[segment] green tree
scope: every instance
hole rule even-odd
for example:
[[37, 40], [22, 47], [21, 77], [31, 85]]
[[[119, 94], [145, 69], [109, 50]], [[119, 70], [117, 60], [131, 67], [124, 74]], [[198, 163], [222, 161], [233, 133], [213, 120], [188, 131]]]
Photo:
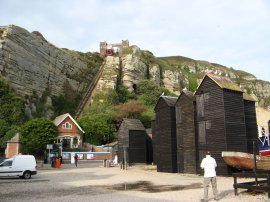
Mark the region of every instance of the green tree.
[[[9, 130], [9, 126], [7, 122], [3, 119], [0, 119], [0, 138], [3, 138], [8, 130]], [[2, 143], [1, 141], [0, 145]]]
[[193, 92], [195, 92], [198, 86], [197, 78], [195, 76], [191, 75], [190, 74], [188, 81], [189, 79], [189, 90]]
[[23, 148], [23, 153], [28, 153], [36, 155], [43, 155], [44, 150], [46, 149], [46, 145], [54, 142], [57, 136], [57, 129], [53, 122], [45, 118], [35, 118], [23, 124], [20, 131], [21, 135], [21, 140]]
[[[5, 133], [5, 135], [1, 138], [0, 145], [1, 148], [5, 148], [7, 143], [7, 141], [8, 141], [16, 135], [16, 133], [19, 133], [19, 126], [11, 125], [13, 126], [8, 127], [8, 129]], [[1, 129], [1, 125], [0, 127]]]
[[115, 140], [115, 134], [116, 130], [112, 117], [110, 113], [102, 112], [104, 113], [97, 113], [90, 115], [85, 116], [80, 118], [78, 121], [79, 125], [82, 127], [85, 132], [84, 137], [84, 142], [88, 142], [95, 145], [100, 145], [104, 144], [109, 143]]
[[8, 83], [4, 78], [0, 76], [0, 96], [2, 96], [9, 93], [10, 91], [10, 87]]
[[11, 138], [13, 133], [8, 131], [13, 131], [14, 126], [20, 126], [23, 122], [25, 120], [24, 109], [24, 102], [22, 98], [16, 95], [12, 89], [10, 87], [7, 81], [0, 76], [0, 129], [0, 153], [3, 153], [6, 146], [6, 142]]
[[170, 92], [166, 89], [159, 86], [153, 81], [147, 80], [143, 80], [138, 83], [137, 88], [138, 99], [143, 101], [143, 103], [147, 106], [154, 106], [156, 103], [161, 94], [163, 93], [166, 95], [170, 95]]
[[[79, 103], [79, 102], [82, 98], [80, 94], [75, 90], [72, 87], [68, 81], [65, 81], [63, 85], [63, 90], [64, 94], [62, 95], [56, 96], [52, 96], [52, 102], [55, 113], [56, 114], [61, 114], [69, 112], [72, 115], [76, 114], [75, 113], [75, 111]], [[43, 107], [44, 109], [44, 106]]]
[[151, 122], [153, 118], [155, 115], [154, 107], [148, 107], [141, 115], [139, 119], [140, 119], [143, 124], [145, 128], [151, 128]]
[[9, 125], [19, 125], [23, 123], [24, 119], [24, 102], [22, 98], [17, 96], [12, 92], [7, 92], [9, 93], [2, 96], [1, 95], [0, 102], [0, 107], [1, 105], [0, 112], [0, 119], [2, 119], [6, 121]]
[[118, 100], [118, 103], [124, 103], [131, 99], [136, 99], [136, 95], [134, 93], [130, 93], [125, 86], [121, 85], [118, 85], [116, 89], [117, 96]]
[[85, 132], [84, 137], [84, 142], [88, 142], [92, 144], [99, 145], [109, 143], [115, 140], [115, 135], [116, 129], [112, 115], [112, 111], [111, 109], [113, 105], [117, 99], [117, 95], [115, 91], [109, 90], [111, 91], [107, 91], [97, 92], [93, 98], [93, 102], [91, 106], [84, 112], [82, 117], [78, 119], [78, 122]]

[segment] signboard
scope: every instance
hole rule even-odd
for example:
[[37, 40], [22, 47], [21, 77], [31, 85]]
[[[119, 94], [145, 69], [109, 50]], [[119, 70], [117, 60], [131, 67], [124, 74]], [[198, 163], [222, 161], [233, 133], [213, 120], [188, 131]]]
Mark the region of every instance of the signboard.
[[65, 159], [70, 159], [70, 154], [62, 154], [62, 158]]
[[94, 159], [94, 154], [87, 154], [87, 159]]
[[51, 144], [47, 144], [47, 149], [53, 149], [53, 145]]

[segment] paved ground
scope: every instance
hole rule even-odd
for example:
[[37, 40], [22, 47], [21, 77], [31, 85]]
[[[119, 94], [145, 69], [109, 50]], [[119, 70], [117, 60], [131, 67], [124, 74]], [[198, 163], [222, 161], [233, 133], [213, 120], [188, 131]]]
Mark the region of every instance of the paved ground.
[[[38, 175], [34, 176], [30, 180], [26, 180], [15, 178], [0, 178], [0, 202], [15, 202], [58, 201], [69, 202], [78, 201], [82, 202], [87, 201], [113, 201], [118, 202], [135, 201], [150, 202], [154, 201], [158, 202], [175, 201], [200, 201], [203, 192], [202, 183], [202, 176], [194, 175], [189, 175], [166, 173], [159, 173], [155, 171], [155, 167], [151, 166], [136, 166], [132, 167], [127, 170], [122, 170], [118, 167], [114, 167], [104, 168], [102, 163], [80, 164], [77, 169], [74, 165], [64, 164], [61, 169], [56, 169], [46, 166], [38, 170]], [[218, 177], [218, 185], [220, 201], [228, 202], [241, 201], [249, 202], [250, 201], [268, 201], [266, 193], [253, 195], [247, 194], [242, 190], [239, 196], [234, 196], [232, 185], [233, 181], [232, 177]], [[209, 201], [214, 201], [211, 188], [209, 189]]]

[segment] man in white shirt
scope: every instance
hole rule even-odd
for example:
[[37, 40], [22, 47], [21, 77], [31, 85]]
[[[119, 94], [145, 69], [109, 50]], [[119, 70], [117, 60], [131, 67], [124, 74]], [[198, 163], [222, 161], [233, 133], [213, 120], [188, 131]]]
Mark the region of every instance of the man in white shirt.
[[209, 150], [206, 154], [206, 157], [202, 160], [201, 165], [200, 165], [203, 170], [204, 168], [204, 199], [200, 200], [204, 202], [208, 201], [208, 190], [210, 182], [211, 182], [213, 192], [215, 201], [216, 200], [218, 200], [217, 197], [217, 188], [216, 175], [216, 171], [215, 169], [217, 166], [215, 159], [212, 157], [211, 156]]

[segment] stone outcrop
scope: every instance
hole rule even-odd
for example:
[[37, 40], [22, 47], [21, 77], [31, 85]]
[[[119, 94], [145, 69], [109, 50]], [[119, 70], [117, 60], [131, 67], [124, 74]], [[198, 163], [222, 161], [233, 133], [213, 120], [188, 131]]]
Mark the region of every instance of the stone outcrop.
[[165, 88], [177, 95], [180, 95], [179, 82], [180, 84], [179, 77], [179, 73], [178, 71], [166, 70], [163, 73], [163, 83]]
[[156, 64], [153, 64], [149, 66], [149, 72], [150, 76], [149, 76], [150, 78], [149, 79], [154, 81], [159, 85], [161, 85], [161, 70], [160, 66]]
[[[31, 33], [24, 29], [13, 25], [4, 27], [0, 27], [0, 74], [9, 82], [11, 87], [15, 90], [17, 94], [25, 97], [25, 113], [30, 119], [37, 111], [41, 116], [52, 117], [54, 114], [54, 109], [52, 105], [52, 97], [54, 96], [58, 97], [63, 95], [68, 97], [68, 102], [76, 102], [76, 97], [84, 93], [87, 87], [91, 82], [97, 70], [96, 65], [96, 58], [90, 53], [81, 53], [65, 49], [61, 49], [48, 42], [39, 32], [35, 31]], [[37, 109], [37, 104], [39, 105], [39, 109]], [[42, 102], [42, 107], [39, 103]]]
[[132, 54], [125, 55], [127, 56], [122, 57], [122, 77], [123, 85], [127, 87], [130, 92], [132, 92], [134, 89], [134, 85], [135, 85], [141, 80], [147, 79], [147, 65], [139, 59], [139, 58]]
[[0, 28], [0, 73], [7, 79], [19, 95], [32, 95], [34, 91], [40, 96], [46, 89], [50, 89], [51, 95], [58, 95], [63, 93], [63, 84], [67, 81], [73, 90], [82, 91], [87, 84], [87, 81], [82, 81], [78, 78], [87, 68], [87, 64], [75, 57], [67, 53], [63, 50], [47, 42], [45, 38], [38, 32], [31, 33], [24, 29], [13, 25]]

